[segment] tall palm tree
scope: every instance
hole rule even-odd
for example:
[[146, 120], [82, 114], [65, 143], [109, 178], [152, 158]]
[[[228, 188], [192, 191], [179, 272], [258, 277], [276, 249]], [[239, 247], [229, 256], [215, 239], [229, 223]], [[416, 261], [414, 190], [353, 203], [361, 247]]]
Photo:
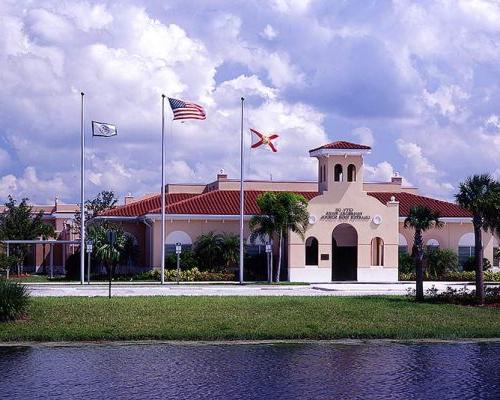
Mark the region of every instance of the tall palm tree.
[[484, 252], [482, 238], [482, 231], [490, 231], [494, 233], [500, 234], [500, 183], [487, 174], [469, 176], [465, 181], [460, 184], [458, 193], [455, 196], [456, 200], [460, 206], [470, 211], [473, 216], [473, 225], [475, 241], [475, 265], [476, 295], [480, 304], [484, 304], [485, 297], [484, 282], [484, 276], [482, 264]]
[[443, 226], [443, 222], [439, 220], [440, 214], [422, 205], [418, 205], [411, 208], [409, 213], [404, 222], [404, 228], [411, 228], [415, 230], [412, 254], [414, 261], [416, 276], [416, 297], [417, 301], [423, 301], [424, 297], [423, 286], [423, 259], [424, 255], [423, 232], [433, 228], [439, 228]]
[[296, 233], [304, 240], [306, 231], [308, 226], [309, 214], [307, 210], [307, 201], [304, 196], [295, 193], [287, 192], [267, 192], [257, 198], [257, 203], [261, 211], [261, 215], [253, 216], [250, 222], [250, 228], [253, 232], [251, 237], [257, 236], [262, 238], [266, 235], [270, 237], [274, 235], [278, 235], [278, 264], [275, 277], [276, 282], [279, 282], [282, 262], [283, 244], [287, 237], [289, 231]]

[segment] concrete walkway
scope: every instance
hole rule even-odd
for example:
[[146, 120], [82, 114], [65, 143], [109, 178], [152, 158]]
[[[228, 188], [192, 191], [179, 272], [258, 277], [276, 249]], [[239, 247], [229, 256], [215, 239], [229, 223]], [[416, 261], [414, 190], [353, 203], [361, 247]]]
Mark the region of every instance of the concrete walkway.
[[[416, 284], [412, 282], [390, 283], [356, 283], [338, 282], [340, 283], [325, 283], [305, 285], [263, 285], [253, 284], [241, 285], [233, 283], [215, 284], [182, 284], [178, 285], [170, 283], [163, 286], [157, 283], [114, 283], [112, 287], [112, 296], [357, 296], [380, 295], [406, 295], [408, 288], [414, 289]], [[91, 297], [108, 295], [108, 284], [101, 283], [80, 285], [75, 283], [32, 283], [26, 285], [31, 295], [38, 297], [47, 296], [52, 297], [75, 296]], [[444, 290], [448, 287], [474, 289], [474, 284], [470, 282], [424, 282], [424, 291], [433, 286], [440, 291]]]

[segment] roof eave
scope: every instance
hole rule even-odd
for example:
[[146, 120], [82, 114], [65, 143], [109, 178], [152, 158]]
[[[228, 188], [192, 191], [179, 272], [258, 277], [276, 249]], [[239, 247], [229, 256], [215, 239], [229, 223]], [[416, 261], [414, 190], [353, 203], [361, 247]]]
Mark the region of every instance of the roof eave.
[[320, 148], [314, 149], [309, 151], [310, 157], [315, 157], [335, 155], [348, 156], [361, 156], [366, 155], [371, 153], [371, 150], [367, 149], [335, 149]]

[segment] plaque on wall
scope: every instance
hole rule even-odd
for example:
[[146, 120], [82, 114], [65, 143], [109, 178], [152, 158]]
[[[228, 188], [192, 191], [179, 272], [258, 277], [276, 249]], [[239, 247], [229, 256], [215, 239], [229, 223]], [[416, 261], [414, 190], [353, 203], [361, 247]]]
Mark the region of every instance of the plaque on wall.
[[321, 254], [321, 260], [324, 261], [328, 261], [329, 259], [329, 254]]

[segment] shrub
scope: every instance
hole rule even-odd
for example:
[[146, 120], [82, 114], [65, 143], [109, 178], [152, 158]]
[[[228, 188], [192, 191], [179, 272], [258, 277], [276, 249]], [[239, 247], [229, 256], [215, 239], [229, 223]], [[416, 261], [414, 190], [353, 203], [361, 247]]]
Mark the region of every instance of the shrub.
[[[436, 278], [432, 277], [425, 280], [436, 281], [462, 281], [473, 282], [475, 279], [475, 272], [471, 271], [461, 271], [459, 272], [448, 272]], [[500, 282], [500, 272], [486, 271], [484, 273], [484, 280], [487, 282]], [[415, 278], [415, 273], [399, 273], [399, 281], [414, 281], [416, 277]]]
[[11, 282], [4, 279], [0, 279], [0, 321], [11, 321], [23, 316], [26, 312], [29, 300], [29, 295], [26, 287], [18, 283]]
[[[465, 262], [463, 266], [463, 270], [466, 271], [475, 271], [475, 257], [471, 255]], [[487, 271], [491, 268], [491, 264], [489, 260], [487, 258], [483, 258], [483, 271]]]
[[[179, 280], [184, 282], [205, 281], [231, 281], [235, 279], [234, 273], [230, 272], [203, 271], [201, 271], [197, 268], [193, 268], [188, 270], [181, 270], [180, 273]], [[177, 281], [177, 269], [166, 269], [165, 272], [165, 281]], [[159, 271], [156, 271], [159, 280]]]
[[[198, 266], [198, 262], [193, 251], [189, 250], [183, 250], [180, 256], [180, 264], [181, 268], [186, 270], [194, 268]], [[165, 265], [166, 269], [176, 269], [177, 261], [177, 254], [171, 254], [166, 257], [165, 261]]]
[[16, 267], [16, 257], [12, 256], [6, 256], [8, 255], [2, 253], [1, 255], [0, 253], [0, 272], [5, 272], [6, 273], [12, 270]]
[[449, 272], [455, 272], [459, 271], [459, 265], [458, 258], [457, 254], [453, 251], [449, 249], [432, 248], [428, 248], [425, 255], [427, 268], [426, 272], [430, 277], [437, 278], [444, 275]]
[[403, 252], [399, 254], [399, 272], [405, 274], [412, 273], [414, 270], [414, 264], [413, 259], [410, 254], [406, 252]]

